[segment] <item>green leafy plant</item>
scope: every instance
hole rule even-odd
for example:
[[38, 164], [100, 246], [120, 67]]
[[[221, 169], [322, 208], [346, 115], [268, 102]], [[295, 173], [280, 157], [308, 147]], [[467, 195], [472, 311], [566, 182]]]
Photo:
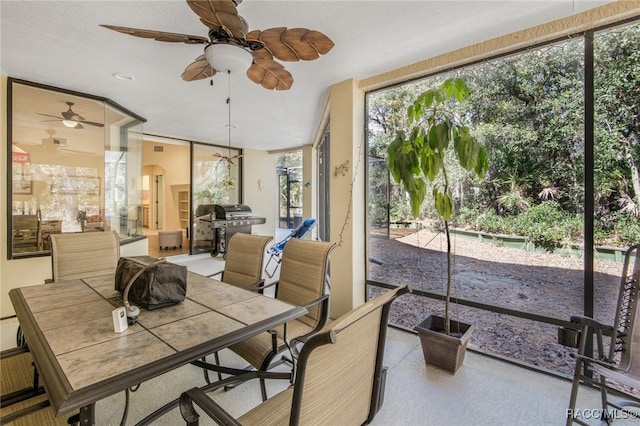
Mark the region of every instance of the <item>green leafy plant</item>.
[[[388, 167], [395, 181], [402, 184], [409, 196], [413, 215], [417, 218], [427, 193], [427, 180], [438, 183], [433, 188], [433, 201], [438, 214], [444, 222], [447, 245], [447, 282], [445, 300], [445, 333], [450, 334], [450, 314], [449, 310], [451, 291], [452, 258], [449, 222], [454, 212], [454, 205], [448, 178], [449, 162], [453, 157], [466, 171], [472, 171], [481, 179], [488, 170], [488, 161], [485, 148], [472, 137], [469, 127], [465, 125], [454, 107], [469, 98], [469, 90], [464, 80], [457, 78], [449, 78], [436, 89], [428, 90], [420, 94], [408, 108], [409, 131], [407, 136], [404, 131], [397, 131], [395, 139], [388, 147]], [[454, 155], [446, 155], [452, 149]]]
[[513, 233], [524, 236], [536, 247], [551, 252], [558, 248], [578, 243], [583, 240], [583, 221], [581, 215], [563, 210], [558, 202], [550, 200], [533, 206], [525, 211], [512, 218]]

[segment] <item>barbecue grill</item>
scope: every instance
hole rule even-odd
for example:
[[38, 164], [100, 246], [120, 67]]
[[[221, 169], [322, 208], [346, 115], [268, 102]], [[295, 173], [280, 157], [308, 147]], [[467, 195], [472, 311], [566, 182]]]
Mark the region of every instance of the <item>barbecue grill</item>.
[[243, 204], [215, 204], [213, 205], [201, 205], [196, 209], [197, 223], [198, 231], [209, 239], [211, 244], [211, 255], [216, 256], [221, 253], [226, 256], [226, 242], [237, 232], [252, 234], [252, 225], [263, 224], [267, 221], [264, 217], [253, 216], [251, 208]]

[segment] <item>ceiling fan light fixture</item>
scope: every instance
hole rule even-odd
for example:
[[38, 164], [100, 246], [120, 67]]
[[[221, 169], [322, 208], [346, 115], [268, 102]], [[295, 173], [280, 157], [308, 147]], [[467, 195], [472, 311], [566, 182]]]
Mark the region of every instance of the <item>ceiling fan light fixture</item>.
[[[276, 27], [265, 30], [250, 30], [249, 23], [238, 13], [237, 6], [243, 0], [187, 0], [187, 4], [208, 29], [207, 37], [184, 34], [100, 24], [105, 28], [128, 35], [165, 42], [204, 45], [204, 55], [199, 55], [192, 63], [187, 66], [181, 76], [184, 81], [195, 81], [212, 77], [216, 72], [225, 73], [245, 73], [250, 80], [268, 90], [289, 90], [293, 83], [293, 76], [279, 61], [310, 61], [328, 53], [334, 46], [333, 41], [323, 33], [305, 28]], [[253, 67], [254, 52], [256, 60]], [[208, 82], [213, 86], [213, 79]]]
[[253, 61], [253, 57], [251, 53], [241, 47], [229, 44], [210, 44], [205, 49], [205, 55], [208, 62], [217, 72], [245, 72], [251, 65]]
[[63, 125], [67, 126], [65, 127], [73, 128], [77, 126], [78, 124], [78, 122], [72, 120], [68, 120], [64, 119], [66, 120], [62, 120]]

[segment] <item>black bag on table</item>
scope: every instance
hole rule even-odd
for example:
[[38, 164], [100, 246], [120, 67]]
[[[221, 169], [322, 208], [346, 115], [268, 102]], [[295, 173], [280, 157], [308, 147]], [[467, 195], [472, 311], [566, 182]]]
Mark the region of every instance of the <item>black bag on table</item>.
[[185, 299], [187, 283], [187, 270], [186, 266], [175, 264], [148, 256], [135, 256], [131, 257], [121, 257], [118, 262], [115, 278], [115, 290], [123, 293], [131, 280], [135, 279], [128, 292], [128, 301], [135, 305], [151, 310], [167, 306], [181, 302]]

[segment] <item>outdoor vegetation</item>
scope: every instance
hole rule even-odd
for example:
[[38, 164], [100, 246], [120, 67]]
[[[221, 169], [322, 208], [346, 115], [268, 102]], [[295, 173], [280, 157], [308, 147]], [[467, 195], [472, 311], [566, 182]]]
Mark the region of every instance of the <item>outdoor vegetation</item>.
[[[584, 132], [584, 50], [582, 38], [571, 41], [484, 63], [383, 91], [369, 97], [369, 154], [374, 158], [386, 158], [386, 150], [397, 130], [408, 129], [406, 112], [411, 99], [421, 91], [441, 84], [446, 78], [457, 76], [466, 80], [472, 94], [460, 107], [459, 112], [471, 125], [473, 134], [486, 148], [490, 163], [490, 170], [482, 181], [460, 168], [450, 175], [457, 212], [452, 219], [453, 226], [498, 234], [522, 235], [538, 247], [550, 249], [583, 242], [585, 137]], [[639, 205], [640, 179], [638, 174], [640, 111], [640, 26], [635, 25], [597, 35], [595, 46], [595, 163], [594, 167], [595, 195], [595, 238], [597, 244], [623, 246], [640, 239]], [[370, 205], [372, 225], [385, 224], [387, 220], [386, 197], [387, 173], [384, 167], [372, 168]], [[403, 187], [392, 184], [390, 190], [390, 223], [405, 223], [414, 219]], [[424, 203], [419, 219], [429, 222], [437, 217], [431, 203]]]
[[471, 96], [451, 105], [457, 118], [470, 128], [470, 136], [485, 148], [489, 169], [480, 176], [455, 164], [447, 169], [448, 186], [454, 203], [449, 225], [453, 231], [453, 318], [477, 326], [469, 345], [481, 350], [569, 374], [574, 364], [570, 349], [557, 344], [557, 321], [568, 321], [571, 314], [589, 314], [605, 324], [613, 321], [621, 270], [620, 252], [640, 240], [640, 178], [638, 172], [640, 157], [640, 25], [637, 21], [593, 33], [593, 74], [588, 57], [590, 35], [580, 35], [373, 92], [367, 95], [368, 201], [369, 230], [367, 274], [369, 296], [384, 290], [379, 287], [409, 284], [415, 293], [393, 304], [390, 323], [411, 329], [432, 313], [442, 314], [442, 301], [447, 295], [447, 259], [443, 223], [433, 201], [438, 188], [444, 188], [442, 178], [426, 179], [425, 200], [416, 213], [412, 208], [410, 193], [390, 175], [388, 150], [399, 131], [410, 135], [411, 123], [407, 110], [417, 96], [455, 77], [465, 81]]
[[281, 154], [276, 157], [276, 171], [278, 175], [279, 199], [279, 227], [286, 229], [296, 228], [302, 221], [302, 205], [303, 201], [302, 194], [303, 188], [302, 177], [302, 151], [294, 151]]
[[237, 203], [240, 198], [239, 184], [237, 185], [239, 178], [239, 160], [241, 156], [240, 151], [237, 149], [214, 147], [197, 145], [194, 149], [193, 176], [194, 174], [193, 187], [194, 195], [193, 202], [194, 206], [213, 204], [230, 204]]

